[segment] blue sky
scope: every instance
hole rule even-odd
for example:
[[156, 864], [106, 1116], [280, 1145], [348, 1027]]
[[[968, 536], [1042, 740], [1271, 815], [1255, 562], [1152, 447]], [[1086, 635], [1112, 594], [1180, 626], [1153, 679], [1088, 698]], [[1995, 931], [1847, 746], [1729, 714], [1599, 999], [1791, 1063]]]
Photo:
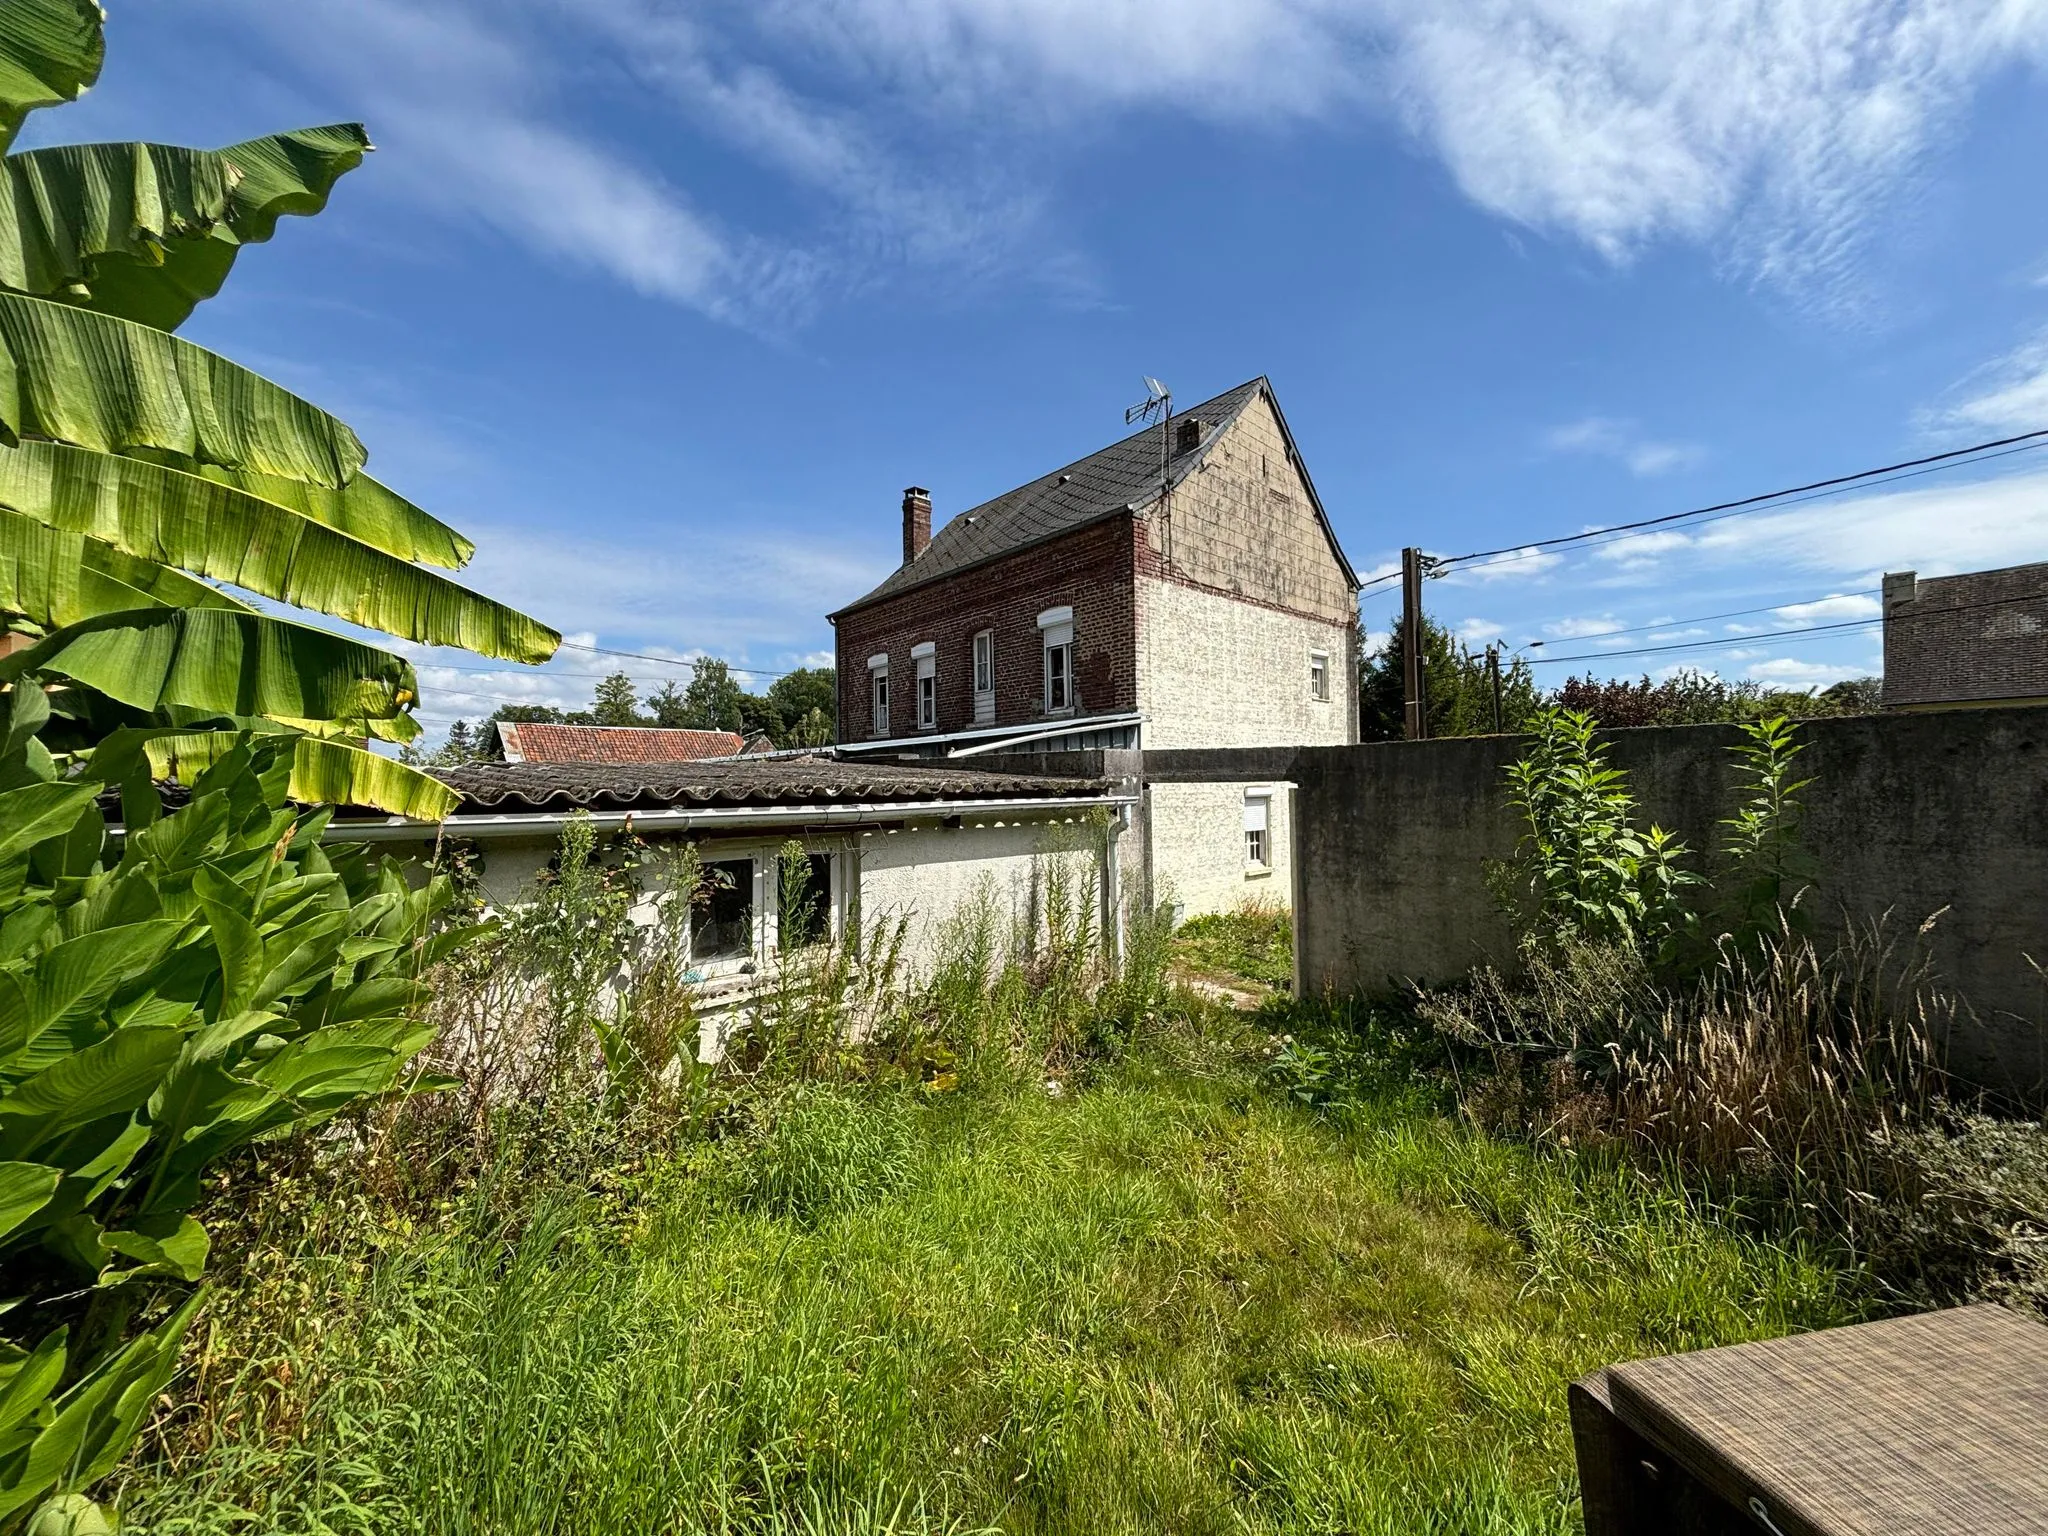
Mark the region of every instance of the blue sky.
[[[1371, 575], [1410, 542], [1446, 555], [1572, 533], [2048, 425], [2047, 0], [1181, 0], [109, 0], [109, 67], [83, 103], [35, 116], [25, 143], [134, 136], [208, 145], [311, 122], [363, 119], [380, 147], [318, 220], [287, 220], [184, 332], [300, 390], [359, 427], [380, 476], [478, 538], [470, 579], [592, 644], [682, 658], [709, 651], [766, 676], [830, 654], [826, 613], [881, 578], [897, 558], [900, 489], [926, 484], [943, 518], [1112, 439], [1147, 373], [1189, 402], [1268, 373], [1355, 565]], [[1657, 672], [1680, 662], [1803, 686], [1875, 669], [1875, 631], [1798, 638], [1780, 630], [1876, 611], [1866, 591], [1886, 568], [1934, 573], [2048, 558], [2048, 451], [1787, 511], [1432, 582], [1430, 609], [1471, 636], [1603, 660], [1541, 671]], [[430, 722], [485, 714], [502, 699], [580, 704], [609, 660], [569, 651], [539, 674], [421, 653]], [[1711, 649], [1609, 659], [1606, 652], [1696, 640]], [[1381, 587], [1364, 611], [1383, 632], [1396, 599]], [[1687, 621], [1775, 603], [1806, 605], [1738, 620]], [[686, 668], [629, 663], [649, 688]]]

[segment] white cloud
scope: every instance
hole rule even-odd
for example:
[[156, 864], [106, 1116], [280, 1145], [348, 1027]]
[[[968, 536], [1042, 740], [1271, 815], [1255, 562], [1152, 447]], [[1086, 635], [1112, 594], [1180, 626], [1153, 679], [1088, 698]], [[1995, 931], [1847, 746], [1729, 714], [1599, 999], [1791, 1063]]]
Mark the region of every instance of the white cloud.
[[1923, 419], [1932, 427], [1975, 432], [2019, 433], [2048, 428], [2048, 328], [2043, 328], [2019, 346], [1965, 380], [1954, 393], [1962, 397], [1946, 407], [1929, 413]]
[[1628, 535], [1594, 545], [1592, 552], [1595, 559], [1630, 567], [1654, 563], [1673, 551], [1690, 548], [1693, 542], [1692, 537], [1682, 532], [1667, 530], [1652, 530]]
[[457, 3], [429, 7], [410, 0], [309, 0], [287, 8], [244, 0], [241, 10], [324, 92], [341, 97], [373, 123], [385, 155], [374, 182], [435, 213], [481, 223], [551, 259], [603, 273], [650, 297], [677, 302], [720, 318], [773, 325], [801, 316], [818, 275], [816, 258], [727, 231], [648, 165], [567, 123], [555, 55], [504, 11]]
[[1167, 17], [1146, 0], [774, 0], [754, 8], [762, 23], [848, 72], [886, 85], [911, 109], [959, 121], [1001, 116], [1072, 130], [1113, 112], [1139, 108], [1284, 122], [1392, 110], [1443, 159], [1469, 198], [1519, 224], [1573, 236], [1617, 262], [1656, 241], [1674, 238], [1721, 243], [1751, 272], [1796, 283], [1837, 278], [1853, 267], [1858, 236], [1887, 191], [1913, 175], [1987, 75], [2044, 51], [2048, 12], [2035, 0], [1668, 0], [1652, 5], [1606, 0], [1188, 0]]
[[2048, 470], [1971, 483], [1805, 505], [1780, 512], [1731, 519], [1703, 528], [1695, 537], [1691, 561], [1716, 567], [1740, 563], [1834, 575], [1866, 575], [1874, 570], [1918, 570], [1924, 574], [1940, 574], [2048, 560]]
[[1619, 461], [1640, 477], [1650, 477], [1694, 466], [1704, 458], [1704, 450], [1697, 445], [1653, 440], [1644, 436], [1633, 422], [1609, 417], [1593, 416], [1554, 429], [1545, 436], [1548, 446], [1557, 451], [1590, 453]]
[[1504, 625], [1478, 618], [1468, 618], [1458, 624], [1455, 631], [1457, 638], [1469, 645], [1479, 645], [1494, 640], [1504, 633]]
[[1882, 615], [1882, 605], [1878, 598], [1865, 594], [1840, 594], [1808, 602], [1789, 604], [1774, 610], [1774, 617], [1787, 624], [1801, 625], [1876, 618]]
[[1707, 637], [1711, 632], [1704, 628], [1694, 627], [1690, 628], [1656, 631], [1648, 634], [1646, 638], [1649, 643], [1661, 643]]
[[1542, 626], [1545, 634], [1558, 638], [1573, 639], [1593, 637], [1611, 633], [1624, 627], [1623, 622], [1612, 617], [1576, 617], [1547, 623]]
[[1868, 675], [1868, 669], [1857, 666], [1780, 657], [1754, 663], [1745, 669], [1748, 677], [1757, 681], [1795, 688], [1825, 686], [1851, 678]]

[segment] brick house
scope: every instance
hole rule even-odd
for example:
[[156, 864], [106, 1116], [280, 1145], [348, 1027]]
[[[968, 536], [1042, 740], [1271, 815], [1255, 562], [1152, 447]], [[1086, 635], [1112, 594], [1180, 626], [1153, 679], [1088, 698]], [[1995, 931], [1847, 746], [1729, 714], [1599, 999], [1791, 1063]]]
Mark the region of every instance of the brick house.
[[[836, 630], [841, 754], [960, 758], [998, 751], [1341, 744], [1357, 740], [1356, 576], [1338, 542], [1267, 379], [1258, 378], [951, 518], [933, 535], [930, 494], [914, 487], [903, 497], [903, 564], [874, 590], [830, 616]], [[1147, 885], [1192, 911], [1223, 909], [1256, 894], [1289, 901], [1286, 785], [1152, 785], [1144, 792]]]
[[1943, 577], [1919, 578], [1914, 572], [1886, 573], [1882, 586], [1884, 669], [1882, 701], [1885, 708], [1921, 710], [1984, 704], [2048, 704], [2048, 562]]

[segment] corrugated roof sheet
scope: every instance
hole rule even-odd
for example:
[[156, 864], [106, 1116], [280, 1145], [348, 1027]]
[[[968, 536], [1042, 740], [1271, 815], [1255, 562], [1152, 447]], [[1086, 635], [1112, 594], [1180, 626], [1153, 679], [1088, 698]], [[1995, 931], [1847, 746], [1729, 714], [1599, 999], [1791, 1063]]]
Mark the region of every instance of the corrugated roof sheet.
[[620, 727], [503, 721], [497, 728], [508, 762], [625, 764], [638, 763], [681, 763], [737, 755], [746, 743], [740, 734], [720, 731], [646, 727]]
[[[914, 562], [899, 568], [868, 594], [839, 611], [844, 612], [993, 558], [1061, 535], [1152, 501], [1161, 491], [1161, 429], [1156, 423], [1069, 465], [953, 517]], [[1170, 459], [1167, 479], [1174, 484], [1198, 467], [1213, 440], [1267, 385], [1262, 376], [1200, 404], [1175, 412], [1175, 423], [1193, 418], [1205, 424], [1201, 445]]]
[[922, 763], [852, 762], [821, 755], [789, 758], [743, 758], [685, 766], [518, 763], [479, 763], [431, 771], [465, 798], [459, 814], [575, 809], [656, 809], [682, 805], [729, 806], [814, 804], [822, 806], [940, 800], [1087, 798], [1110, 788], [1109, 780], [1008, 774]]

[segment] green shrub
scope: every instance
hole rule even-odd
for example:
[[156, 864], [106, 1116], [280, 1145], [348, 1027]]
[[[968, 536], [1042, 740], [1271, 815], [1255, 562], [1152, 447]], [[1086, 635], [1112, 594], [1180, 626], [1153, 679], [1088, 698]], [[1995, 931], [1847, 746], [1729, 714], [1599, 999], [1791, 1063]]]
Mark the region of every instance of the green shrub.
[[[207, 1266], [209, 1235], [193, 1215], [207, 1170], [247, 1144], [314, 1127], [407, 1083], [407, 1067], [433, 1033], [415, 1017], [424, 998], [418, 972], [469, 936], [459, 928], [429, 939], [428, 922], [451, 894], [445, 880], [412, 890], [394, 864], [320, 841], [330, 814], [286, 805], [294, 748], [289, 738], [243, 737], [199, 776], [187, 806], [164, 815], [142, 766], [146, 732], [116, 732], [68, 779], [35, 736], [50, 712], [41, 689], [14, 688], [0, 763], [0, 1284], [9, 1300], [0, 1364], [0, 1522], [17, 1519], [40, 1498], [83, 1490], [114, 1467], [170, 1376], [197, 1300], [189, 1291]], [[126, 836], [112, 840], [97, 799], [108, 783], [120, 784]]]

